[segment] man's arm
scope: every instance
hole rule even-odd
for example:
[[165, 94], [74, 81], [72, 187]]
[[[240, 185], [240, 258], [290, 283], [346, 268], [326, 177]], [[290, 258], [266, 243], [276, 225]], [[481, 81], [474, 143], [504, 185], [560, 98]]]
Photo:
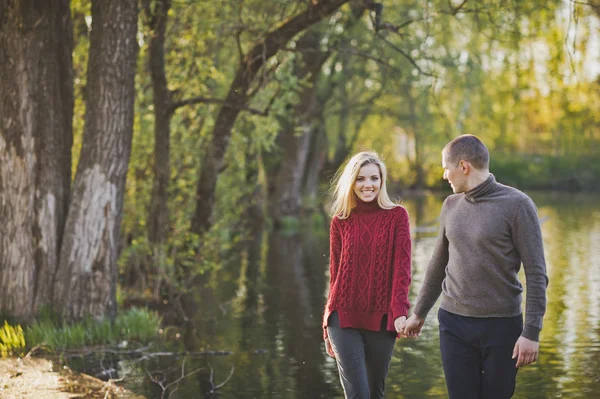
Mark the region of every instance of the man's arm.
[[532, 200], [527, 197], [521, 201], [515, 213], [513, 224], [513, 241], [522, 261], [526, 279], [526, 317], [522, 334], [516, 343], [513, 352], [513, 359], [517, 358], [516, 367], [525, 366], [537, 361], [539, 350], [539, 337], [546, 308], [546, 291], [548, 280], [540, 225], [536, 207]]
[[541, 330], [546, 307], [546, 290], [548, 282], [541, 230], [536, 207], [531, 198], [527, 197], [520, 201], [515, 213], [513, 223], [513, 242], [522, 260], [526, 281], [526, 295], [525, 312], [526, 316], [522, 336], [532, 341], [539, 341], [539, 334]]

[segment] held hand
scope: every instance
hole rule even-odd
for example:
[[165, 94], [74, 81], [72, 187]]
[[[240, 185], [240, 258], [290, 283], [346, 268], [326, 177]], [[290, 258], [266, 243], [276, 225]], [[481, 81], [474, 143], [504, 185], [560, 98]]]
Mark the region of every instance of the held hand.
[[408, 319], [405, 324], [402, 336], [406, 338], [412, 338], [417, 337], [421, 335], [421, 331], [424, 324], [425, 319], [420, 317], [413, 313]]
[[401, 336], [402, 336], [403, 332], [406, 322], [406, 316], [400, 316], [394, 320], [394, 326], [397, 333]]
[[325, 345], [326, 351], [329, 356], [333, 358], [335, 358], [335, 354], [334, 352], [330, 341], [329, 338], [325, 338]]
[[533, 363], [537, 360], [538, 356], [539, 348], [539, 343], [528, 339], [522, 336], [517, 340], [517, 341], [514, 347], [512, 359], [518, 358], [516, 364], [517, 368], [528, 365]]

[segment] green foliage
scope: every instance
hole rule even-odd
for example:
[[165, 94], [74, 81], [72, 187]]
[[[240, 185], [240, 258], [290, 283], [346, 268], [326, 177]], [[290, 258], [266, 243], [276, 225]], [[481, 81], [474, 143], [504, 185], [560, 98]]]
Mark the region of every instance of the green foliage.
[[47, 315], [40, 316], [34, 323], [26, 327], [24, 334], [29, 347], [41, 345], [50, 350], [56, 351], [94, 345], [116, 345], [126, 341], [133, 341], [145, 344], [157, 338], [161, 322], [161, 318], [154, 312], [137, 308], [132, 308], [125, 312], [118, 314], [113, 321], [107, 318], [97, 321], [91, 318], [87, 318], [79, 322], [66, 325], [57, 322], [55, 317]]
[[0, 357], [4, 357], [12, 355], [21, 355], [25, 347], [26, 342], [22, 327], [20, 325], [12, 326], [5, 320], [3, 325], [0, 329]]
[[596, 190], [600, 189], [600, 167], [593, 157], [582, 156], [578, 157], [564, 157], [522, 154], [511, 154], [492, 158], [491, 169], [498, 180], [506, 184], [521, 188], [548, 189], [567, 191]]
[[[277, 190], [276, 174], [284, 153], [279, 135], [285, 129], [298, 129], [295, 109], [309, 80], [298, 75], [298, 66], [320, 51], [329, 53], [317, 80], [314, 121], [322, 135], [327, 173], [338, 167], [336, 153], [343, 158], [351, 152], [370, 147], [384, 155], [388, 167], [391, 193], [409, 187], [447, 187], [441, 178], [440, 150], [452, 137], [470, 132], [483, 138], [492, 153], [492, 170], [500, 181], [523, 188], [597, 189], [600, 173], [594, 161], [600, 153], [600, 89], [586, 67], [592, 57], [586, 45], [595, 33], [593, 21], [579, 6], [571, 12], [563, 1], [529, 2], [486, 0], [477, 6], [457, 1], [385, 1], [382, 18], [388, 26], [402, 26], [396, 33], [393, 29], [374, 30], [371, 12], [354, 19], [355, 4], [347, 4], [310, 29], [319, 37], [317, 48], [305, 54], [298, 51], [299, 34], [265, 64], [249, 87], [250, 100], [242, 106], [269, 113], [264, 116], [242, 111], [237, 118], [217, 182], [212, 229], [201, 237], [190, 232], [191, 219], [198, 202], [199, 170], [211, 140], [216, 117], [222, 105], [203, 102], [175, 109], [171, 122], [168, 234], [162, 247], [152, 246], [147, 237], [148, 210], [152, 195], [154, 152], [154, 114], [148, 45], [151, 35], [147, 10], [141, 11], [134, 134], [124, 205], [122, 229], [125, 243], [119, 263], [121, 275], [144, 273], [148, 282], [142, 295], [160, 297], [168, 289], [189, 290], [187, 283], [200, 274], [218, 273], [248, 233], [244, 219], [255, 204], [267, 212]], [[268, 34], [305, 9], [306, 2], [278, 2], [222, 0], [216, 8], [212, 2], [173, 2], [168, 16], [165, 61], [168, 88], [174, 102], [197, 97], [225, 99], [242, 58]], [[80, 146], [83, 121], [88, 38], [89, 1], [78, 1], [72, 4], [75, 23], [75, 77], [74, 159]], [[317, 199], [305, 199], [303, 209], [322, 209], [328, 182], [325, 169]], [[294, 218], [281, 222], [290, 233], [301, 229]], [[311, 224], [322, 224], [322, 214], [315, 212]], [[460, 13], [450, 7], [465, 6]]]
[[301, 223], [299, 218], [295, 216], [285, 216], [280, 219], [281, 227], [282, 231], [284, 235], [293, 235], [299, 232], [300, 226]]

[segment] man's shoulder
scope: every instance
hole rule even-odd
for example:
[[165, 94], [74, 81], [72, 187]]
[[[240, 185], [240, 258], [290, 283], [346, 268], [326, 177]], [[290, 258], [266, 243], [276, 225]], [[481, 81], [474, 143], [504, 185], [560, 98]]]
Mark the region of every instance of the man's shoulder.
[[496, 191], [508, 200], [513, 201], [518, 203], [525, 202], [533, 202], [529, 196], [525, 193], [517, 188], [500, 183], [496, 183], [498, 184], [498, 191]]
[[451, 194], [447, 196], [442, 205], [442, 208], [445, 208], [450, 207], [454, 205], [464, 198], [464, 194], [463, 193], [459, 193], [457, 194]]

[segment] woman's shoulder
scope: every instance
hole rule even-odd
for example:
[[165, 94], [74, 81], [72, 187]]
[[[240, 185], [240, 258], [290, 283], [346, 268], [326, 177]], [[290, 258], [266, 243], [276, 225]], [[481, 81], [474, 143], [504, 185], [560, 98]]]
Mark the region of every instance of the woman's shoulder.
[[337, 226], [341, 224], [342, 224], [350, 218], [344, 218], [340, 216], [342, 215], [333, 215], [331, 218], [331, 222], [330, 222], [332, 226]]
[[397, 204], [397, 205], [389, 209], [388, 211], [395, 215], [396, 215], [399, 217], [408, 217], [408, 213], [405, 207], [399, 204]]
[[407, 210], [402, 206], [398, 205], [387, 211], [391, 213], [391, 217], [390, 217], [392, 225], [396, 228], [403, 228], [409, 225], [409, 218]]

